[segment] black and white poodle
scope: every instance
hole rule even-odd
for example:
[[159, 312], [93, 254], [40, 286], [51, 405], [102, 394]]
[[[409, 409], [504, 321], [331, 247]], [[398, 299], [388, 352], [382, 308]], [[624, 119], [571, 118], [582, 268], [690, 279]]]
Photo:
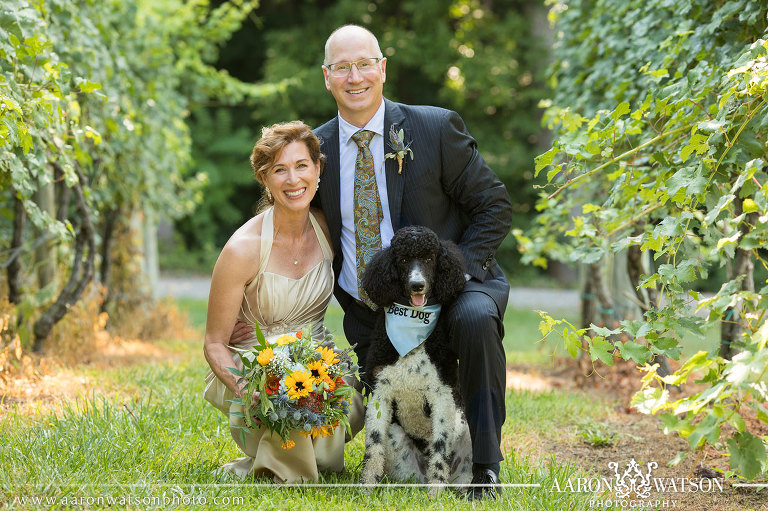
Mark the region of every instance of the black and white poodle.
[[458, 361], [448, 346], [447, 329], [437, 309], [451, 305], [465, 285], [463, 257], [454, 243], [441, 240], [427, 227], [411, 226], [400, 229], [392, 238], [391, 246], [377, 253], [367, 266], [362, 284], [370, 299], [381, 308], [366, 362], [364, 380], [373, 391], [367, 407], [364, 466], [361, 479], [364, 484], [376, 484], [386, 475], [398, 481], [413, 480], [433, 484], [432, 493], [438, 494], [444, 484], [467, 484], [471, 478], [471, 442], [458, 391]]

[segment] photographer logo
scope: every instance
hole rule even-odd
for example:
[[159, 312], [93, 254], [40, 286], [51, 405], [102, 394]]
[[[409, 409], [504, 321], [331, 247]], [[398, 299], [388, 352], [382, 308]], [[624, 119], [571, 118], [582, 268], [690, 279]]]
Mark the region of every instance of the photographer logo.
[[608, 463], [608, 467], [613, 473], [613, 477], [570, 478], [565, 481], [554, 480], [550, 491], [558, 493], [568, 492], [604, 494], [608, 492], [613, 494], [590, 500], [590, 508], [648, 508], [653, 509], [678, 507], [677, 500], [666, 498], [671, 494], [696, 493], [714, 493], [723, 491], [723, 479], [711, 478], [664, 477], [654, 477], [654, 472], [659, 466], [655, 460], [642, 465], [633, 458], [622, 467], [619, 462], [613, 461]]

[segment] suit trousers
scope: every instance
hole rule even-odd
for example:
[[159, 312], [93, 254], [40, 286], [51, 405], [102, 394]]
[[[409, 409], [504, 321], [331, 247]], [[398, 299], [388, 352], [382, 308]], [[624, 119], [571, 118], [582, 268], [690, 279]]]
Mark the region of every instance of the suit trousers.
[[[474, 463], [490, 464], [499, 462], [504, 459], [500, 449], [501, 431], [505, 418], [506, 359], [502, 341], [504, 335], [503, 318], [504, 310], [499, 310], [494, 300], [483, 292], [465, 290], [449, 308], [441, 312], [441, 321], [446, 321], [450, 338], [450, 346], [459, 361], [459, 386], [472, 441]], [[339, 299], [341, 304], [346, 303], [344, 319], [344, 330], [350, 345], [354, 345], [361, 371], [368, 370], [364, 366], [370, 343], [370, 338], [376, 323], [376, 312], [345, 294], [350, 300]]]

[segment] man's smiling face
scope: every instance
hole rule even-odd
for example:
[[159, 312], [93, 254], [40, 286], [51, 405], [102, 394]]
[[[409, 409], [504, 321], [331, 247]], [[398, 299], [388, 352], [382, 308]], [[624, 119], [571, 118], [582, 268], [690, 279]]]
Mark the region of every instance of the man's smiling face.
[[334, 76], [326, 65], [344, 62], [355, 62], [361, 59], [378, 58], [381, 54], [375, 39], [364, 30], [357, 27], [347, 27], [338, 31], [329, 42], [325, 65], [323, 69], [326, 87], [335, 98], [341, 116], [355, 126], [362, 127], [372, 118], [383, 100], [383, 84], [386, 79], [386, 59], [381, 60], [369, 70], [361, 72], [354, 64], [346, 76]]

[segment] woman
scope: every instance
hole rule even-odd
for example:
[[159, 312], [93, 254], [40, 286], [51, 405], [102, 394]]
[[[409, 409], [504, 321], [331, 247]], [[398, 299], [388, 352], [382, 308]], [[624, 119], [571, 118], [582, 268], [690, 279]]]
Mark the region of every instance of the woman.
[[[205, 398], [230, 417], [230, 426], [242, 424], [242, 420], [230, 415], [230, 411], [240, 411], [243, 407], [229, 402], [233, 397], [240, 397], [244, 386], [227, 368], [241, 363], [229, 347], [250, 348], [256, 343], [255, 334], [243, 341], [230, 341], [236, 321], [258, 325], [269, 341], [311, 325], [313, 340], [324, 338], [323, 318], [333, 290], [332, 252], [326, 222], [321, 212], [310, 208], [310, 203], [318, 188], [324, 160], [319, 148], [319, 141], [304, 123], [295, 121], [264, 128], [250, 158], [256, 180], [265, 187], [266, 208], [236, 231], [225, 245], [214, 267], [209, 298], [204, 353], [211, 369], [206, 379]], [[344, 430], [340, 426], [331, 437], [312, 439], [295, 433], [291, 438], [297, 445], [285, 451], [279, 436], [263, 428], [246, 435], [244, 444], [238, 429], [231, 429], [233, 437], [246, 456], [228, 463], [223, 468], [240, 476], [271, 474], [278, 483], [318, 479], [318, 470], [343, 471]]]

